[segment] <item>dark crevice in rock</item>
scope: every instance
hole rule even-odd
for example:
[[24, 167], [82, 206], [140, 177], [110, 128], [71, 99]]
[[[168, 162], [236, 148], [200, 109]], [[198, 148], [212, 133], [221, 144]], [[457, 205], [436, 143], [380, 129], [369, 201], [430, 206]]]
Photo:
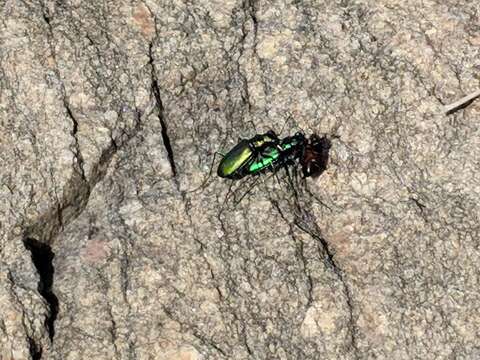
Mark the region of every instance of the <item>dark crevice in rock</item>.
[[63, 208], [61, 204], [60, 205], [60, 201], [58, 204], [57, 202], [57, 215], [58, 227], [61, 229], [63, 229], [64, 225], [63, 215]]
[[[242, 4], [243, 10], [246, 16], [250, 17], [252, 22], [253, 32], [253, 42], [252, 49], [254, 58], [258, 61], [259, 67], [261, 71], [260, 76], [260, 81], [263, 87], [263, 90], [266, 97], [270, 94], [270, 85], [265, 77], [266, 69], [266, 65], [263, 59], [259, 56], [258, 51], [258, 41], [259, 23], [257, 15], [256, 0], [245, 0]], [[242, 31], [243, 33], [242, 38], [243, 36], [242, 42], [245, 42], [246, 33], [243, 26]], [[249, 106], [249, 110], [251, 110], [251, 106], [248, 92], [245, 93], [247, 97]], [[268, 118], [269, 115], [269, 110], [267, 106], [264, 110]], [[248, 83], [247, 85], [247, 91], [248, 89]]]
[[312, 278], [308, 271], [308, 261], [304, 253], [304, 244], [301, 240], [296, 238], [293, 231], [291, 224], [286, 217], [277, 201], [271, 199], [272, 204], [276, 209], [280, 216], [289, 227], [290, 236], [295, 243], [296, 249], [296, 253], [302, 263], [303, 271], [305, 275], [306, 281], [308, 287], [307, 302], [307, 308], [313, 303], [313, 290], [314, 286]]
[[256, 16], [255, 1], [253, 0], [246, 0], [243, 4], [244, 9], [247, 11], [253, 23], [253, 28], [254, 46], [253, 50], [256, 56], [258, 56], [257, 53], [257, 45], [258, 25], [258, 20]]
[[49, 27], [51, 26], [50, 19], [49, 15], [44, 12], [43, 14], [43, 18], [45, 22], [46, 22]]
[[[32, 260], [40, 276], [38, 290], [49, 306], [49, 315], [46, 320], [46, 326], [51, 342], [55, 334], [54, 326], [59, 306], [58, 300], [52, 290], [54, 271], [53, 262], [54, 254], [51, 249], [50, 245], [61, 230], [82, 213], [87, 204], [92, 190], [97, 183], [102, 180], [115, 153], [141, 130], [141, 112], [137, 109], [135, 113], [136, 119], [135, 128], [128, 132], [124, 132], [115, 139], [113, 137], [108, 147], [102, 152], [98, 161], [92, 166], [91, 175], [88, 180], [81, 177], [78, 172], [74, 172], [71, 178], [63, 190], [63, 197], [35, 223], [25, 229], [24, 245], [31, 252]], [[35, 354], [39, 353], [32, 348]]]
[[413, 201], [415, 205], [419, 208], [421, 213], [423, 214], [424, 210], [426, 207], [426, 205], [425, 205], [418, 200], [418, 199], [411, 197], [410, 199]]
[[240, 319], [233, 309], [232, 310], [231, 312], [234, 317], [235, 321], [242, 328], [238, 331], [237, 329], [237, 332], [241, 338], [244, 346], [248, 353], [250, 357], [255, 358], [254, 356], [254, 352], [253, 351], [248, 343], [248, 339], [245, 322], [244, 320]]
[[250, 357], [254, 357], [254, 354], [248, 343], [248, 341], [246, 335], [243, 338], [243, 342], [246, 349]]
[[217, 284], [217, 280], [209, 262], [204, 254], [202, 254], [209, 269], [212, 282], [214, 283], [214, 287], [218, 295], [220, 302], [223, 302], [224, 300], [224, 296], [220, 288]]
[[[53, 264], [54, 254], [50, 246], [62, 230], [66, 226], [80, 215], [88, 204], [91, 192], [95, 185], [103, 179], [115, 153], [141, 130], [141, 122], [142, 112], [136, 108], [133, 115], [135, 119], [134, 128], [122, 130], [120, 134], [115, 136], [111, 135], [110, 143], [105, 144], [99, 157], [89, 164], [88, 176], [85, 171], [85, 160], [82, 155], [79, 139], [79, 122], [75, 114], [75, 109], [71, 107], [68, 101], [68, 97], [56, 59], [55, 46], [52, 24], [53, 17], [43, 5], [43, 19], [48, 26], [47, 30], [47, 40], [55, 66], [53, 70], [60, 84], [61, 90], [59, 94], [64, 107], [64, 114], [68, 121], [71, 121], [70, 135], [72, 139], [70, 147], [74, 156], [70, 177], [60, 191], [54, 189], [56, 201], [39, 216], [34, 222], [26, 224], [24, 232], [24, 247], [31, 252], [32, 261], [39, 275], [38, 291], [47, 303], [48, 313], [44, 326], [52, 342], [55, 336], [55, 322], [58, 314], [59, 306], [58, 300], [52, 289], [55, 272]], [[30, 346], [30, 355], [32, 359], [41, 359], [43, 350], [35, 340], [35, 336], [28, 339]], [[118, 110], [119, 118], [121, 121], [124, 111]], [[117, 132], [112, 128], [112, 134]]]
[[342, 277], [341, 280], [344, 286], [344, 291], [346, 298], [346, 303], [349, 310], [349, 324], [351, 344], [353, 354], [355, 359], [360, 359], [358, 345], [358, 332], [354, 313], [353, 300], [350, 289]]
[[129, 255], [126, 249], [124, 249], [121, 259], [120, 263], [121, 285], [121, 291], [123, 299], [125, 303], [125, 304], [129, 304], [128, 297], [128, 290], [130, 286], [129, 270], [130, 266], [130, 262]]
[[218, 344], [211, 339], [204, 335], [205, 334], [200, 333], [198, 327], [195, 325], [187, 324], [181, 321], [172, 311], [168, 306], [162, 305], [163, 312], [168, 316], [168, 318], [178, 323], [182, 327], [188, 327], [188, 329], [195, 338], [199, 340], [202, 345], [212, 349], [221, 355], [226, 358], [231, 358], [227, 355], [227, 351], [223, 350]]
[[193, 336], [198, 339], [201, 343], [214, 349], [219, 353], [225, 357], [228, 358], [227, 353], [215, 343], [211, 340], [196, 332], [193, 332]]
[[308, 301], [307, 306], [310, 306], [313, 302], [313, 288], [314, 288], [312, 276], [310, 274], [307, 269], [307, 260], [304, 254], [304, 245], [303, 241], [299, 241], [299, 255], [302, 260], [303, 266], [303, 270], [305, 274], [307, 280], [308, 288]]
[[114, 354], [115, 354], [114, 358], [117, 359], [121, 358], [121, 354], [117, 345], [119, 339], [118, 332], [119, 334], [118, 327], [117, 322], [116, 322], [113, 310], [112, 305], [108, 298], [108, 290], [111, 285], [109, 280], [100, 270], [97, 275], [102, 285], [101, 285], [105, 290], [104, 297], [105, 295], [104, 301], [106, 304], [106, 314], [108, 315], [110, 324], [107, 329], [110, 335], [110, 339], [113, 346]]
[[166, 124], [163, 117], [163, 108], [161, 108], [161, 110], [159, 118], [161, 124], [162, 132], [161, 131], [163, 141], [168, 155], [168, 160], [169, 160], [172, 171], [173, 176], [176, 177], [177, 172], [176, 171], [176, 166], [174, 160], [173, 151], [168, 133]]
[[55, 255], [52, 251], [50, 246], [31, 238], [26, 238], [24, 241], [25, 248], [30, 251], [33, 264], [36, 268], [40, 278], [38, 286], [38, 290], [49, 306], [49, 314], [46, 320], [46, 324], [50, 340], [53, 341], [55, 333], [54, 324], [58, 314], [58, 299], [52, 290], [54, 272], [53, 259]]
[[64, 106], [66, 110], [68, 116], [71, 120], [73, 125], [71, 134], [74, 139], [74, 153], [77, 163], [78, 169], [82, 179], [85, 181], [86, 179], [84, 168], [84, 161], [83, 157], [81, 153], [79, 142], [77, 137], [78, 129], [78, 122], [75, 117], [67, 101], [64, 99]]
[[52, 209], [48, 210], [33, 224], [27, 227], [25, 233], [26, 237], [36, 238], [40, 243], [50, 244], [58, 234], [63, 227], [67, 225], [82, 213], [88, 202], [92, 190], [97, 183], [102, 180], [106, 173], [111, 160], [117, 151], [140, 131], [141, 125], [141, 113], [137, 109], [135, 113], [136, 119], [135, 127], [129, 131], [121, 133], [116, 139], [112, 138], [110, 144], [103, 151], [100, 156], [98, 161], [92, 166], [89, 178], [87, 179], [82, 178], [79, 171], [74, 172], [63, 190], [63, 196]]
[[239, 48], [239, 55], [236, 61], [237, 71], [242, 79], [243, 87], [243, 92], [241, 95], [243, 103], [247, 105], [249, 113], [252, 111], [252, 103], [250, 97], [250, 93], [247, 75], [241, 71], [241, 63], [240, 59], [242, 58], [247, 47], [247, 38], [249, 31], [247, 30], [248, 18], [250, 18], [252, 23], [252, 35], [253, 39], [252, 40], [253, 44], [252, 47], [253, 55], [261, 62], [257, 52], [257, 47], [258, 39], [257, 41], [258, 29], [258, 18], [257, 20], [255, 5], [254, 0], [244, 0], [241, 5], [242, 10], [244, 18], [241, 27], [241, 37], [239, 42], [241, 46]]
[[[352, 294], [344, 275], [343, 271], [335, 260], [334, 255], [329, 245], [318, 226], [316, 220], [312, 215], [308, 205], [304, 205], [300, 204], [300, 193], [303, 189], [289, 174], [288, 179], [289, 185], [294, 193], [293, 200], [290, 204], [294, 214], [293, 225], [297, 226], [302, 231], [307, 234], [319, 244], [319, 251], [322, 258], [324, 258], [327, 265], [333, 272], [341, 283], [349, 314], [350, 343], [353, 355], [355, 359], [359, 359], [358, 339], [358, 332], [354, 312], [354, 307]], [[287, 218], [285, 214], [281, 209], [277, 201], [273, 200], [272, 203], [279, 213], [284, 221], [290, 226], [291, 222]], [[304, 258], [303, 249], [299, 252], [304, 263], [304, 269], [305, 273], [309, 279], [310, 282], [311, 278], [306, 270], [306, 263], [307, 259]], [[309, 296], [313, 296], [313, 282], [311, 282], [311, 287]], [[328, 153], [329, 146], [326, 154], [325, 165], [328, 161]], [[313, 297], [308, 300], [313, 301]]]
[[109, 330], [111, 337], [113, 346], [116, 358], [119, 358], [120, 356], [119, 350], [117, 346], [117, 342], [118, 338], [117, 333], [117, 325], [114, 317], [113, 314], [111, 306], [108, 307], [108, 312], [110, 319], [111, 327], [110, 325]]
[[[323, 258], [326, 264], [333, 272], [342, 285], [345, 300], [348, 310], [348, 318], [351, 350], [355, 359], [359, 359], [358, 340], [358, 333], [354, 310], [353, 297], [349, 286], [344, 276], [344, 272], [337, 263], [333, 253], [329, 244], [323, 236], [321, 231], [318, 226], [316, 220], [312, 215], [308, 205], [300, 203], [301, 193], [304, 189], [296, 183], [289, 174], [288, 179], [288, 183], [293, 192], [292, 200], [289, 205], [294, 215], [292, 220], [287, 218], [287, 213], [280, 208], [278, 201], [271, 199], [272, 204], [276, 209], [283, 220], [287, 223], [290, 228], [290, 235], [295, 239], [292, 230], [292, 224], [308, 235], [317, 242], [320, 257]], [[310, 286], [308, 297], [309, 304], [313, 301], [313, 282], [307, 270], [307, 259], [305, 258], [301, 244], [300, 248], [297, 251], [300, 258], [304, 263], [303, 267]]]
[[[134, 257], [132, 254], [135, 244], [130, 236], [126, 236], [119, 253], [120, 265], [120, 286], [124, 309], [126, 310], [126, 317], [129, 318], [132, 316], [132, 306], [129, 297], [129, 289], [131, 289], [131, 277], [130, 275], [132, 266], [131, 262]], [[117, 347], [117, 343], [119, 336], [118, 327], [114, 315], [112, 305], [109, 305], [109, 312], [112, 324], [111, 331], [112, 337], [112, 341], [115, 351], [121, 354], [121, 349]], [[136, 351], [136, 339], [129, 336], [124, 341], [125, 347], [121, 348], [126, 350], [128, 359], [133, 360], [138, 358]], [[116, 207], [116, 211], [119, 221], [117, 225], [125, 230], [122, 231], [128, 232], [129, 227], [126, 222], [119, 209]], [[107, 289], [110, 285], [107, 277], [98, 273]]]
[[409, 200], [411, 200], [414, 204], [418, 210], [417, 211], [418, 215], [422, 218], [425, 223], [429, 223], [428, 213], [427, 208], [427, 206], [418, 199], [417, 198], [412, 196]]
[[49, 10], [47, 5], [42, 1], [40, 4], [41, 4], [42, 15], [43, 19], [48, 26], [51, 32], [52, 29], [52, 27], [51, 23], [52, 17]]
[[[243, 90], [243, 94], [241, 92], [242, 102], [248, 106], [249, 113], [251, 111], [252, 105], [250, 101], [250, 98], [248, 80], [246, 74], [243, 73], [241, 69], [241, 60], [244, 54], [246, 46], [246, 41], [248, 33], [246, 27], [246, 20], [244, 19], [241, 26], [241, 36], [239, 42], [239, 53], [238, 57], [235, 62], [236, 66], [236, 70], [242, 80]], [[243, 2], [242, 7], [243, 13], [246, 19], [246, 12], [245, 7], [247, 6]]]
[[152, 92], [154, 96], [156, 102], [156, 106], [158, 110], [158, 114], [157, 115], [159, 119], [161, 127], [161, 133], [164, 145], [167, 152], [168, 159], [170, 164], [173, 177], [176, 177], [177, 173], [173, 150], [168, 132], [168, 128], [165, 121], [163, 104], [160, 93], [160, 89], [157, 76], [155, 70], [153, 52], [153, 45], [154, 44], [150, 43], [149, 50], [149, 64], [151, 67], [151, 84]]
[[29, 349], [30, 355], [32, 359], [33, 360], [40, 360], [42, 357], [43, 349], [37, 344], [33, 338], [29, 337], [28, 336]]
[[327, 242], [324, 238], [313, 232], [309, 229], [303, 223], [303, 221], [299, 221], [297, 220], [296, 219], [295, 224], [299, 229], [308, 234], [313, 238], [318, 241], [321, 245], [323, 250], [327, 256], [327, 262], [330, 267], [331, 267], [336, 274], [342, 276], [340, 268], [339, 268], [334, 259], [334, 256]]
[[355, 319], [352, 294], [343, 274], [343, 270], [339, 267], [334, 258], [334, 256], [327, 241], [320, 235], [319, 229], [313, 230], [308, 228], [308, 225], [315, 227], [317, 226], [312, 220], [310, 224], [305, 224], [305, 220], [300, 220], [298, 216], [294, 223], [301, 230], [309, 235], [319, 243], [323, 252], [326, 256], [326, 260], [328, 265], [333, 271], [343, 286], [343, 291], [346, 299], [346, 303], [349, 311], [349, 325], [351, 345], [353, 354], [357, 360], [359, 356], [357, 341], [357, 327]]

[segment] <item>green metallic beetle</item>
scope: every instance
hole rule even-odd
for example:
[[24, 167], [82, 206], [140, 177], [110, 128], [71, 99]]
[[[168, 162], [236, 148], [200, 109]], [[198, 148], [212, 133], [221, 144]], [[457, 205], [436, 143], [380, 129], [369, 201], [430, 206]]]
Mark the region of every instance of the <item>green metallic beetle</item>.
[[293, 160], [301, 157], [304, 152], [307, 141], [305, 137], [302, 133], [298, 133], [293, 136], [287, 137], [281, 140], [278, 137], [271, 129], [268, 133], [256, 135], [250, 139], [243, 139], [224, 156], [219, 165], [217, 173], [219, 177], [237, 180], [249, 175], [254, 175], [262, 172], [268, 169], [275, 171], [282, 166], [292, 162]]

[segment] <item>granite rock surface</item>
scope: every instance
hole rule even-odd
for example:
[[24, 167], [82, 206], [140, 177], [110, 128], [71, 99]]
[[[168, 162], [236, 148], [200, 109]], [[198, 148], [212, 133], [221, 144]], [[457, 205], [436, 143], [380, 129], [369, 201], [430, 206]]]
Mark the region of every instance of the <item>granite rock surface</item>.
[[[164, 360], [241, 359], [480, 359], [480, 274], [480, 159], [479, 99], [447, 116], [444, 106], [480, 88], [480, 2], [463, 0], [426, 1], [259, 1], [255, 0], [59, 1], [26, 2], [2, 0], [0, 10], [0, 359], [160, 359]], [[235, 182], [215, 177], [215, 152], [228, 150], [239, 140], [270, 129], [284, 136], [300, 131], [327, 135], [332, 141], [328, 169], [318, 178], [300, 179], [297, 168]]]

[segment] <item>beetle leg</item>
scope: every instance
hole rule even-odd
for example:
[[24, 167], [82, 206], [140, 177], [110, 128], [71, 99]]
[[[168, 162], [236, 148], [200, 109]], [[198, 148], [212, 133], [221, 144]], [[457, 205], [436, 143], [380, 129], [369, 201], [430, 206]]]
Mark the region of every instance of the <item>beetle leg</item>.
[[215, 163], [217, 153], [218, 155], [219, 153], [222, 157], [226, 156], [220, 152], [216, 151], [215, 153], [214, 151], [214, 156], [210, 167], [209, 172], [207, 176], [203, 182], [196, 188], [192, 190], [186, 192], [186, 193], [190, 193], [198, 191], [200, 189], [204, 189], [206, 185], [206, 184], [211, 176], [213, 167]]
[[279, 134], [281, 135], [283, 132], [289, 120], [293, 119], [291, 115], [292, 114], [288, 114]]
[[293, 191], [296, 202], [298, 202], [298, 192], [294, 182], [290, 174], [290, 172], [288, 168], [287, 164], [284, 164], [284, 167], [287, 174], [287, 177], [289, 184], [291, 187]]
[[230, 195], [233, 184], [233, 181], [231, 181], [226, 195], [225, 194], [225, 199], [224, 203], [227, 203], [228, 199]]
[[277, 175], [277, 171], [273, 170], [271, 171], [273, 171], [273, 175], [274, 175], [280, 187], [281, 187], [282, 183], [281, 185], [280, 179]]
[[229, 187], [229, 189], [225, 197], [225, 201], [223, 202], [227, 203], [231, 197], [232, 198], [233, 198], [235, 204], [236, 191], [244, 186], [244, 184], [248, 183], [251, 180], [247, 178], [242, 181], [241, 182], [236, 188], [235, 190], [232, 190], [233, 184], [234, 182], [232, 181]]
[[294, 178], [295, 184], [299, 185], [301, 181], [302, 186], [304, 184], [306, 184], [306, 180], [302, 172], [302, 175], [299, 175], [301, 165], [297, 164], [293, 169]]
[[238, 201], [235, 198], [235, 194], [234, 197], [234, 205], [237, 206], [243, 199], [248, 193], [250, 193], [258, 181], [259, 177], [258, 177], [256, 178], [255, 178], [251, 185], [249, 185], [248, 189], [245, 191]]

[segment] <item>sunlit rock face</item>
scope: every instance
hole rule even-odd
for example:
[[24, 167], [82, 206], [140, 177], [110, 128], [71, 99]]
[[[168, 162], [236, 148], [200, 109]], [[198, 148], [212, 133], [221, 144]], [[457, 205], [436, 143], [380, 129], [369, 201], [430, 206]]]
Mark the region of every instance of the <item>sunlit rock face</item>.
[[[480, 160], [479, 99], [446, 114], [445, 107], [480, 88], [479, 5], [474, 1], [234, 1], [74, 1], [33, 3], [6, 1], [0, 8], [0, 270], [0, 359], [146, 359], [179, 360], [222, 359], [479, 359], [480, 297], [478, 293]], [[331, 143], [326, 171], [317, 178], [302, 179], [298, 161], [274, 172], [233, 182], [215, 176], [220, 156], [239, 142], [272, 129], [282, 138], [300, 132], [327, 137]]]

